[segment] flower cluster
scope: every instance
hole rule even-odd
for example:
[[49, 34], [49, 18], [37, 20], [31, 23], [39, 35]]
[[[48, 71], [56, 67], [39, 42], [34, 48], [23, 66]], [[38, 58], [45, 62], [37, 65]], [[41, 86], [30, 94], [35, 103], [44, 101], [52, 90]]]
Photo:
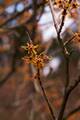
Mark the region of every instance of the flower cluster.
[[63, 9], [68, 8], [74, 9], [78, 7], [79, 7], [79, 5], [77, 1], [78, 0], [73, 1], [75, 0], [72, 0], [71, 4], [69, 1], [70, 0], [55, 0], [54, 5], [58, 6], [58, 7]]
[[32, 56], [38, 53], [36, 52], [38, 51], [36, 51], [38, 47], [38, 45], [33, 45], [31, 41], [30, 43], [27, 43], [26, 46], [22, 46], [23, 49], [28, 51], [28, 54], [32, 54]]
[[36, 67], [40, 69], [40, 68], [44, 67], [46, 61], [47, 62], [49, 59], [49, 57], [43, 53], [38, 54], [37, 50], [39, 46], [37, 45], [33, 45], [33, 43], [32, 42], [28, 43], [26, 44], [28, 45], [21, 47], [28, 51], [28, 56], [26, 56], [22, 59], [27, 63], [30, 63], [34, 65]]

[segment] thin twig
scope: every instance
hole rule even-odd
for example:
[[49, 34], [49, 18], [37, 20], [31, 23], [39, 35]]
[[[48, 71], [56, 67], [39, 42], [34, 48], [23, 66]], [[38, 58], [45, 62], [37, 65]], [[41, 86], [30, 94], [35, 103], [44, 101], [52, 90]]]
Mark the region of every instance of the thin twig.
[[49, 0], [49, 5], [51, 12], [53, 20], [54, 25], [57, 33], [58, 33], [58, 29], [55, 19], [53, 9], [53, 5], [51, 0]]
[[63, 119], [64, 120], [66, 120], [74, 114], [80, 111], [80, 106], [78, 106], [78, 107], [69, 112]]
[[[62, 18], [61, 24], [59, 29], [58, 34], [60, 35], [61, 32], [64, 25], [65, 18], [67, 14], [67, 9], [70, 7], [68, 6], [64, 8]], [[68, 4], [70, 4], [72, 1], [73, 0], [69, 0]]]
[[68, 101], [68, 99], [72, 91], [77, 87], [80, 82], [80, 76], [79, 76], [77, 81], [76, 79], [74, 85], [70, 86], [69, 89], [66, 90], [64, 96], [63, 101], [60, 112], [58, 118], [58, 120], [63, 120], [64, 111], [66, 107], [66, 105]]
[[64, 95], [63, 100], [61, 107], [60, 114], [59, 112], [58, 120], [63, 120], [64, 111], [66, 107], [66, 105], [68, 101], [69, 95], [70, 95], [69, 92], [66, 91]]
[[64, 43], [64, 46], [68, 45], [74, 38], [76, 36], [72, 36], [71, 38]]
[[76, 81], [75, 79], [75, 83], [69, 87], [68, 91], [71, 92], [75, 89], [80, 82], [80, 75]]
[[50, 112], [53, 120], [55, 120], [54, 112], [53, 111], [50, 103], [48, 99], [45, 91], [42, 84], [40, 77], [40, 71], [41, 70], [37, 69], [37, 76], [41, 89], [46, 102], [48, 106]]
[[[61, 35], [60, 35], [63, 27], [64, 25], [65, 18], [67, 14], [67, 10], [69, 6], [65, 8], [64, 7], [62, 18], [61, 24], [59, 30], [58, 29], [58, 34], [57, 35], [58, 41], [62, 49], [62, 51], [66, 59], [66, 47], [65, 47], [61, 38]], [[73, 0], [69, 0], [69, 5], [72, 1]]]

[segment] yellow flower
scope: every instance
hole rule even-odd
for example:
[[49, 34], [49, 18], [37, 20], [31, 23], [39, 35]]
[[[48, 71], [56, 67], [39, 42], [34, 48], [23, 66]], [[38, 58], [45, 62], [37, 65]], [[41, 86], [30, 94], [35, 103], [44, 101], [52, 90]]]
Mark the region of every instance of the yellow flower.
[[38, 55], [36, 55], [35, 60], [35, 66], [39, 68], [43, 68], [45, 64], [45, 61], [46, 63], [49, 59], [49, 57], [47, 55], [43, 54], [44, 55], [40, 54]]
[[36, 51], [38, 47], [38, 45], [33, 45], [33, 43], [31, 42], [29, 43], [27, 43], [26, 46], [22, 46], [23, 49], [28, 51], [28, 54], [31, 54], [36, 55], [38, 53]]
[[45, 52], [43, 52], [39, 54], [38, 55], [36, 48], [37, 50], [38, 46], [37, 44], [36, 46], [31, 43], [27, 43], [27, 46], [23, 46], [24, 49], [28, 51], [28, 54], [27, 58], [26, 56], [22, 59], [27, 63], [31, 63], [32, 64], [36, 67], [40, 69], [40, 68], [44, 67], [45, 63], [46, 62], [50, 59], [49, 58], [48, 56], [43, 53]]

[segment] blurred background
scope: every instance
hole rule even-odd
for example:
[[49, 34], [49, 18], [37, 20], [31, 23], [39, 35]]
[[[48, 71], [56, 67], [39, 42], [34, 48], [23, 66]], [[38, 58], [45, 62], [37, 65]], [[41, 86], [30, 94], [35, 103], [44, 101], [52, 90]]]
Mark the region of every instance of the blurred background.
[[[50, 101], [51, 105], [52, 106], [56, 116], [58, 116], [63, 97], [64, 91], [65, 79], [66, 75], [65, 68], [65, 60], [60, 47], [57, 40], [57, 35], [54, 26], [52, 17], [48, 3], [47, 3], [43, 0], [0, 0], [0, 120], [49, 120], [51, 116], [50, 115], [49, 111], [43, 96], [40, 89], [39, 85], [37, 81], [33, 79], [33, 76], [36, 72], [34, 67], [30, 65], [25, 64], [22, 59], [25, 55], [25, 51], [20, 47], [26, 44], [29, 40], [27, 33], [27, 31], [28, 31], [34, 44], [38, 44], [40, 45], [39, 52], [45, 51], [49, 56], [52, 56], [52, 58], [49, 62], [45, 64], [44, 68], [41, 71], [41, 79], [47, 95]], [[62, 42], [64, 42], [68, 40], [73, 36], [75, 32], [80, 32], [80, 8], [76, 9], [74, 9], [69, 11], [67, 16], [65, 20], [64, 26], [61, 33], [61, 37], [65, 40]], [[71, 55], [69, 60], [70, 84], [73, 84], [80, 74], [80, 42], [76, 43], [70, 42], [67, 46], [68, 51], [73, 51]], [[67, 106], [65, 112], [65, 116], [70, 111], [78, 106], [80, 106], [80, 85], [78, 85], [78, 86], [72, 93], [69, 98]], [[59, 25], [60, 25], [61, 17], [61, 9], [55, 6], [54, 9], [55, 18], [58, 24]], [[80, 112], [77, 112], [77, 113], [70, 117], [69, 120], [80, 120]]]

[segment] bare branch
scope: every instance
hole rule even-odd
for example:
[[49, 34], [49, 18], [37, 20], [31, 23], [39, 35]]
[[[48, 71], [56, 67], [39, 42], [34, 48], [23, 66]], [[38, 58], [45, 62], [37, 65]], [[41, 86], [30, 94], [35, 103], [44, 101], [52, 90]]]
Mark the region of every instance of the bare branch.
[[66, 105], [68, 101], [68, 99], [72, 91], [77, 87], [80, 82], [80, 75], [78, 79], [79, 80], [75, 80], [75, 84], [69, 87], [71, 88], [67, 89], [66, 90], [64, 96], [63, 101], [60, 112], [58, 118], [58, 120], [62, 120], [63, 118], [64, 113], [66, 106]]
[[63, 119], [64, 120], [66, 120], [74, 114], [80, 111], [80, 106], [78, 106], [78, 107], [68, 113]]
[[[62, 29], [64, 25], [65, 18], [67, 14], [67, 9], [70, 7], [68, 6], [65, 8], [64, 9], [62, 15], [62, 21], [59, 29], [58, 34], [60, 34]], [[69, 0], [68, 4], [69, 2], [69, 5], [72, 1], [73, 0]]]
[[48, 99], [45, 91], [40, 78], [40, 70], [38, 68], [37, 73], [37, 75], [38, 81], [40, 85], [41, 89], [43, 93], [43, 95], [47, 104], [52, 117], [52, 120], [55, 120], [55, 118], [53, 110], [51, 105]]
[[58, 29], [55, 19], [54, 15], [53, 8], [52, 0], [49, 0], [49, 5], [52, 15], [54, 25], [57, 33], [58, 33]]
[[80, 82], [80, 77], [79, 75], [78, 80], [75, 80], [75, 83], [69, 87], [68, 91], [71, 93], [77, 86]]
[[[31, 5], [28, 6], [26, 6], [24, 10], [19, 13], [17, 13], [4, 21], [1, 25], [0, 23], [0, 28], [6, 25], [6, 24], [20, 16], [26, 11], [34, 7]], [[38, 3], [36, 9], [37, 9], [44, 5], [45, 3], [46, 5], [46, 2], [41, 2], [39, 5]], [[34, 15], [34, 13], [31, 18], [27, 21], [27, 23], [33, 19]]]
[[[58, 37], [57, 36], [58, 40], [58, 41], [62, 49], [62, 51], [66, 59], [66, 56], [68, 56], [68, 52], [66, 48], [63, 43], [62, 38], [61, 40], [61, 35], [60, 34], [64, 25], [65, 18], [67, 14], [67, 10], [69, 6], [65, 8], [64, 9], [62, 15], [62, 19], [60, 27], [58, 31], [58, 35], [57, 33]], [[72, 1], [73, 0], [69, 0], [69, 5]]]
[[64, 43], [64, 46], [68, 45], [74, 38], [76, 36], [72, 36], [69, 40]]

